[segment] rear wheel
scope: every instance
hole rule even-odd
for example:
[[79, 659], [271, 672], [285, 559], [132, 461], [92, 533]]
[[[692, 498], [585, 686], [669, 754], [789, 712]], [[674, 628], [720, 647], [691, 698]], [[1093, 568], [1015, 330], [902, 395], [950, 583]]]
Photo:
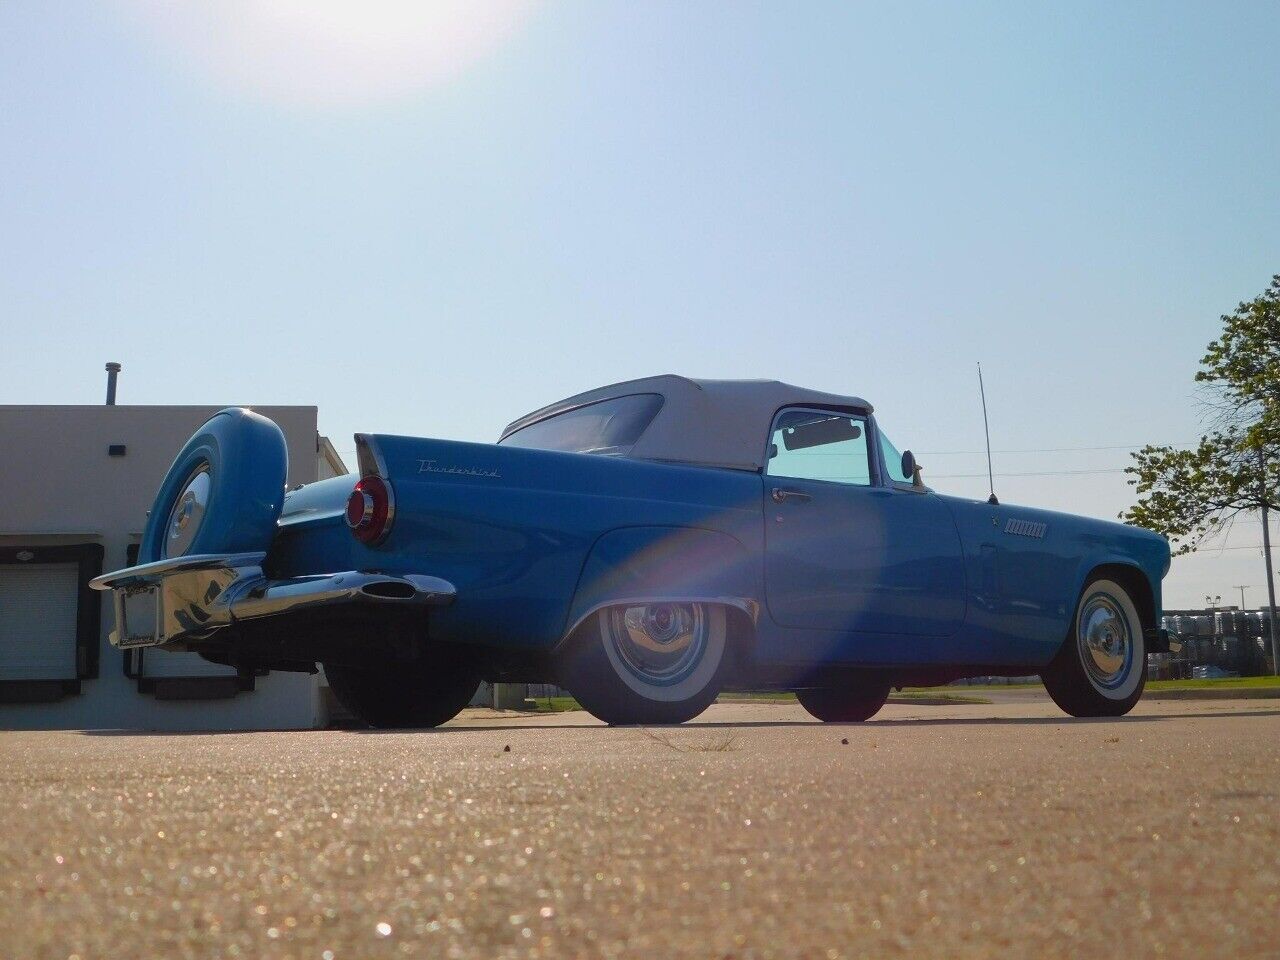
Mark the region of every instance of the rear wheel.
[[392, 661], [360, 666], [326, 663], [324, 667], [331, 689], [341, 704], [360, 720], [374, 728], [412, 728], [435, 727], [455, 717], [473, 699], [481, 680], [473, 659], [462, 654], [438, 651], [408, 662]]
[[889, 683], [870, 680], [862, 680], [839, 688], [829, 687], [797, 690], [796, 695], [800, 703], [810, 715], [823, 722], [838, 723], [859, 722], [870, 720], [887, 702], [890, 690]]
[[670, 724], [684, 722], [702, 713], [718, 695], [726, 654], [726, 616], [724, 608], [714, 604], [661, 602], [606, 608], [580, 634], [565, 666], [565, 683], [581, 705], [599, 719], [611, 724]]
[[1128, 713], [1141, 696], [1145, 685], [1146, 661], [1142, 624], [1135, 604], [1125, 587], [1111, 580], [1099, 578], [1088, 583], [1081, 594], [1069, 633], [1056, 657], [1042, 673], [1042, 680], [1052, 699], [1068, 714], [1078, 717], [1120, 716]]

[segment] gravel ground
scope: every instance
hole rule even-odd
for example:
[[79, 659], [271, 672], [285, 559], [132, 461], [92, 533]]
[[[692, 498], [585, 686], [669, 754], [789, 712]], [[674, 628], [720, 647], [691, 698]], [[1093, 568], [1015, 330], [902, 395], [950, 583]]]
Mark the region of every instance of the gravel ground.
[[536, 717], [471, 710], [441, 731], [138, 735], [103, 733], [0, 733], [0, 958], [287, 957], [342, 960], [390, 957], [964, 957], [1280, 957], [1280, 710], [1266, 701], [1147, 703], [1123, 721], [1067, 721], [1047, 702], [925, 707], [897, 704], [864, 726], [812, 724], [796, 705], [722, 704], [685, 728], [607, 729], [580, 713]]

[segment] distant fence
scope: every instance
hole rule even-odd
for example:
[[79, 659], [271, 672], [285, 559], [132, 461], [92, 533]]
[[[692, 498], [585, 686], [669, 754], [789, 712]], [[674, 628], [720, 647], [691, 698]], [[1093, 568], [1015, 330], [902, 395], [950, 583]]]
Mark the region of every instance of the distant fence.
[[1189, 675], [1197, 667], [1208, 667], [1245, 676], [1272, 673], [1270, 639], [1272, 614], [1266, 610], [1252, 611], [1228, 608], [1197, 611], [1172, 611], [1163, 618], [1162, 624], [1170, 636], [1170, 654], [1152, 655], [1153, 665], [1158, 673], [1178, 678]]

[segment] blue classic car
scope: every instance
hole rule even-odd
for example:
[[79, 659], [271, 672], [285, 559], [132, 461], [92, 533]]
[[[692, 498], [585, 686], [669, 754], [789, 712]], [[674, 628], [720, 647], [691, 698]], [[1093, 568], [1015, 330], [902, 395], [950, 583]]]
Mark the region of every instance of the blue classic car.
[[862, 721], [874, 716], [894, 686], [943, 684], [963, 676], [1040, 674], [1055, 701], [1072, 716], [1124, 715], [1142, 694], [1146, 653], [1168, 648], [1160, 624], [1161, 581], [1171, 561], [1167, 541], [1148, 531], [1076, 516], [940, 495], [923, 485], [912, 454], [897, 452], [864, 400], [764, 381], [699, 381], [669, 374], [608, 386], [545, 407], [509, 424], [496, 444], [357, 434], [359, 473], [285, 491], [286, 445], [276, 424], [246, 409], [221, 410], [179, 452], [156, 497], [136, 566], [100, 577], [94, 586], [115, 591], [116, 646], [190, 650], [248, 673], [323, 668], [337, 697], [358, 716], [374, 726], [434, 726], [454, 717], [483, 681], [558, 681], [594, 715], [610, 723], [678, 723], [698, 715], [725, 688], [791, 690], [820, 721]]

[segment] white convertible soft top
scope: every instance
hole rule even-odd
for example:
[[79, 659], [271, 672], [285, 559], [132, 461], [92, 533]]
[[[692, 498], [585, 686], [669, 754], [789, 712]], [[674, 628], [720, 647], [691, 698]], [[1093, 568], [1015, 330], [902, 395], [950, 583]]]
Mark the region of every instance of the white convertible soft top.
[[604, 400], [639, 394], [660, 394], [665, 400], [657, 415], [626, 455], [632, 458], [694, 464], [757, 471], [763, 469], [768, 430], [778, 409], [790, 406], [816, 406], [869, 414], [873, 407], [863, 399], [801, 388], [777, 381], [757, 380], [699, 380], [668, 374], [628, 381], [598, 388], [543, 407], [509, 424], [502, 434], [502, 439], [525, 427], [573, 409]]

